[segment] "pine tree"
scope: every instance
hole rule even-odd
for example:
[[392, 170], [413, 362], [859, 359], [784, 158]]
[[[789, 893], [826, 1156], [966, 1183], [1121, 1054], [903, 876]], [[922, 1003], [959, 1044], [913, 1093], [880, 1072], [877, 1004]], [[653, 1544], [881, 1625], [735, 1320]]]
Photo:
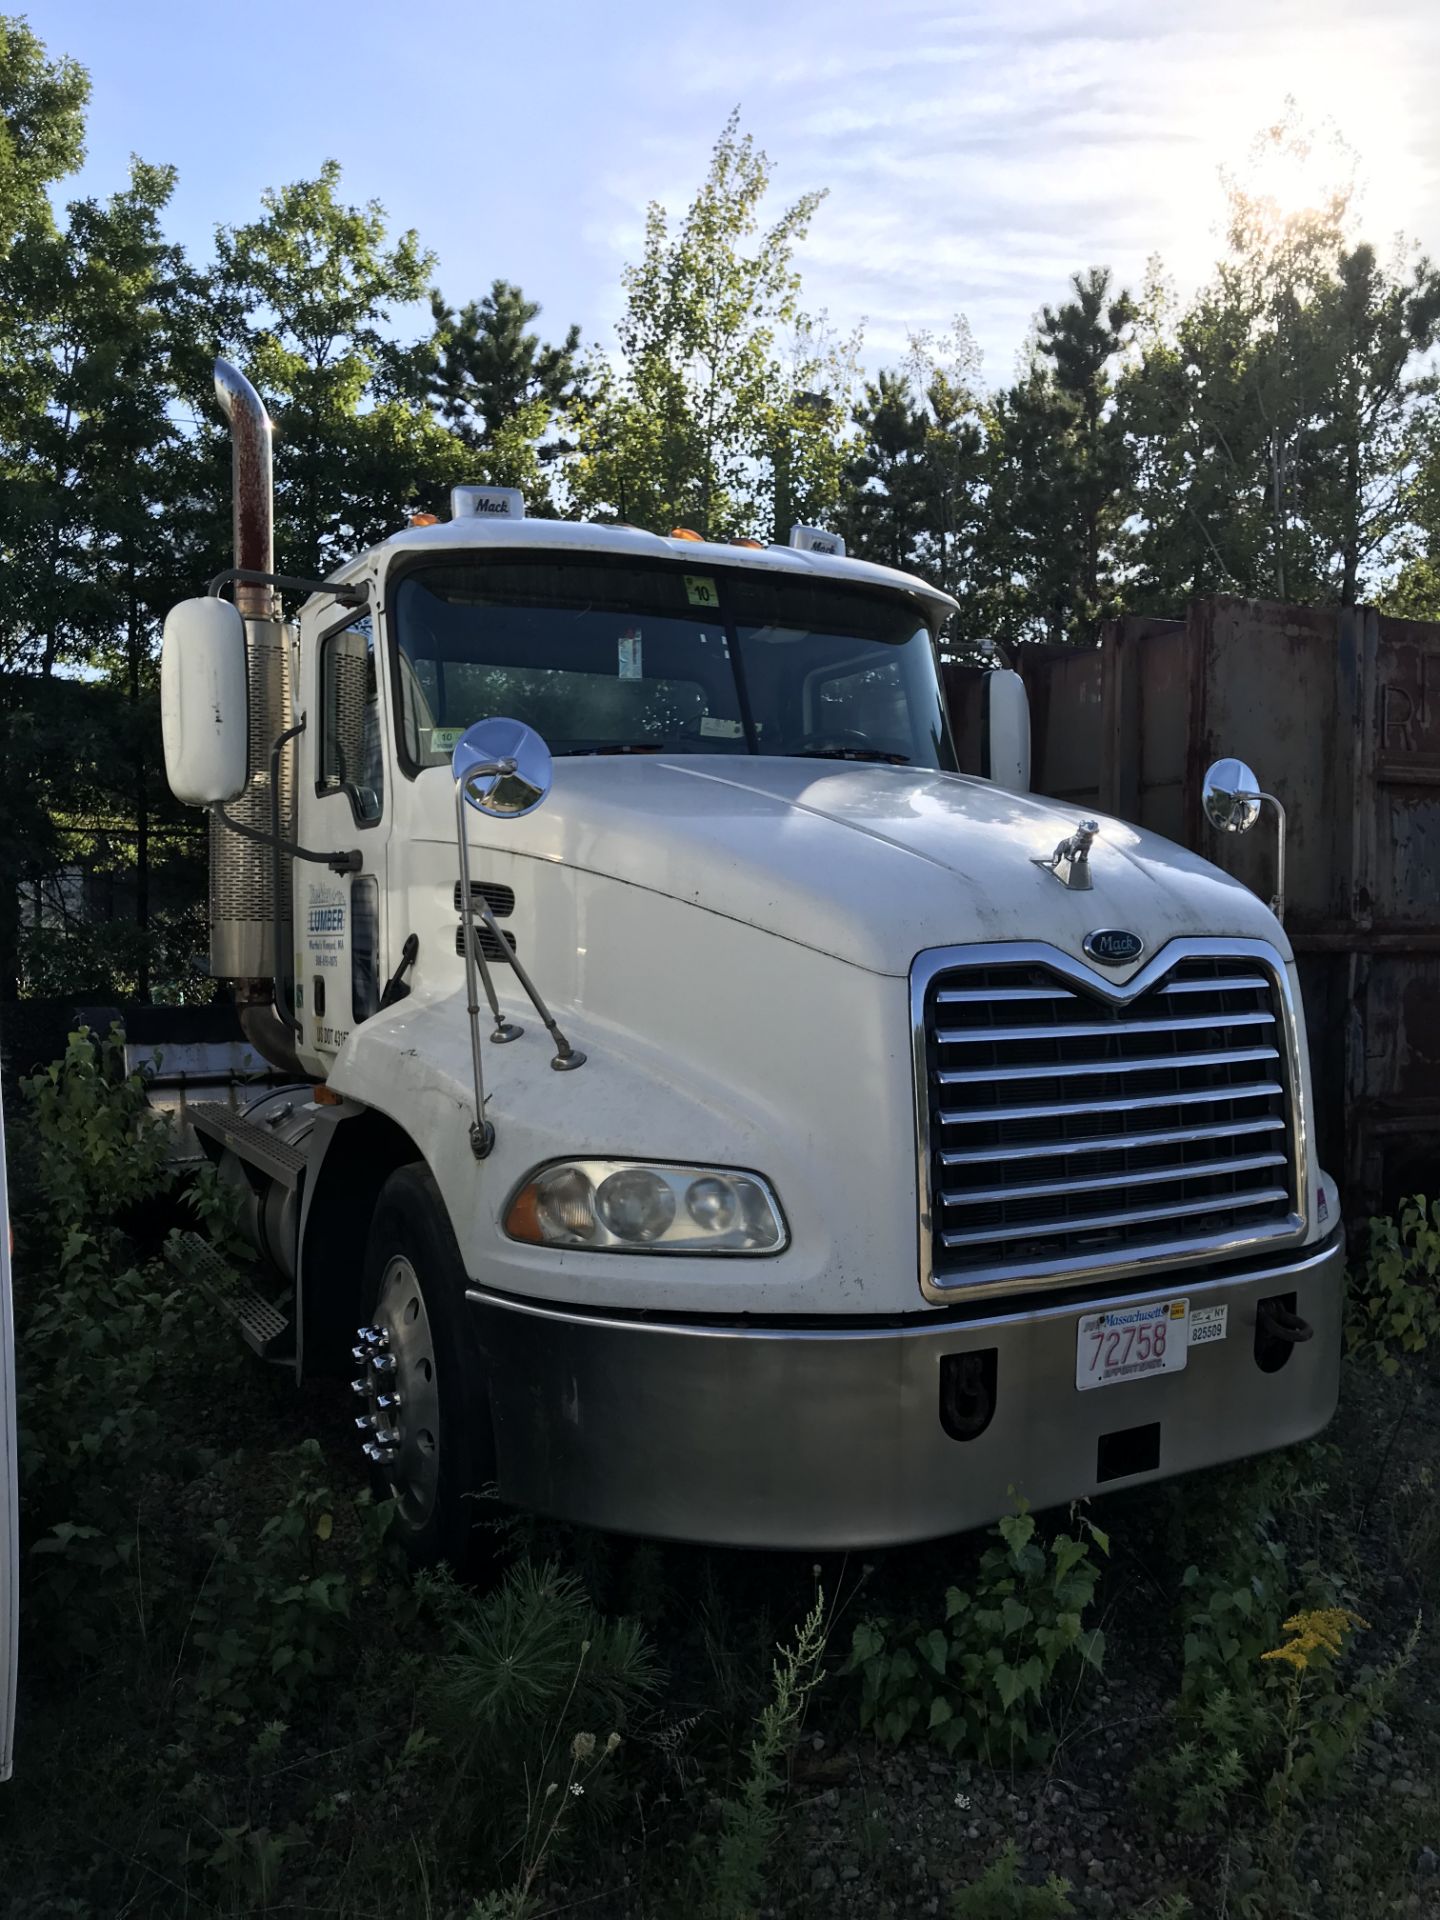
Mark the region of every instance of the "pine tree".
[[988, 440], [989, 525], [985, 563], [993, 583], [997, 637], [1093, 644], [1101, 621], [1118, 609], [1124, 528], [1133, 509], [1129, 455], [1113, 400], [1112, 366], [1128, 345], [1135, 307], [1127, 293], [1113, 293], [1108, 268], [1072, 276], [1073, 299], [1040, 315], [1028, 371], [997, 399], [990, 414]]

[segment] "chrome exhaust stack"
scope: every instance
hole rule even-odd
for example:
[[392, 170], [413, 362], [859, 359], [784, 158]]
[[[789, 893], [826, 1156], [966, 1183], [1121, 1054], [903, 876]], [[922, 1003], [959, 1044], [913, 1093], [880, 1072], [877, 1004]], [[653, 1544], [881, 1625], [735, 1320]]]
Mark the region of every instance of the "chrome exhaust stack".
[[[270, 849], [231, 831], [212, 809], [210, 832], [209, 918], [211, 975], [232, 982], [243, 1032], [259, 1054], [289, 1074], [304, 1077], [289, 1028], [275, 1007], [276, 983], [283, 971], [284, 951], [277, 951], [277, 937], [290, 944], [290, 860], [277, 861]], [[267, 836], [273, 830], [272, 746], [291, 723], [290, 646], [272, 585], [236, 579], [233, 599], [245, 622], [248, 695], [248, 774], [245, 788], [229, 809], [233, 819]], [[238, 571], [274, 573], [272, 427], [257, 391], [237, 368], [220, 358], [214, 368], [215, 391], [231, 430], [234, 564]], [[287, 756], [279, 756], [279, 819], [283, 837], [294, 833], [294, 783]]]

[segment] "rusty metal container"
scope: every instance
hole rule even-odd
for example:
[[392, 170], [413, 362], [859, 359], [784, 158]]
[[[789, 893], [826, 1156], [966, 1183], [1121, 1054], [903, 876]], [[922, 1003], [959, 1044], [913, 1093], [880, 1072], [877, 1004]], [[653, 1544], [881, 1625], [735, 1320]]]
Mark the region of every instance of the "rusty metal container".
[[[1392, 1205], [1401, 1193], [1440, 1185], [1440, 625], [1391, 620], [1370, 609], [1320, 609], [1217, 598], [1195, 603], [1184, 622], [1127, 619], [1111, 624], [1098, 649], [1058, 656], [1037, 651], [1020, 664], [1033, 702], [1034, 788], [1144, 825], [1206, 855], [1267, 899], [1275, 886], [1275, 838], [1267, 822], [1246, 835], [1216, 835], [1204, 820], [1200, 788], [1209, 762], [1229, 753], [1244, 759], [1287, 809], [1289, 829], [1286, 927], [1298, 958], [1306, 1002], [1322, 1161], [1341, 1183], [1352, 1219]], [[979, 697], [965, 685], [953, 686], [962, 712]]]

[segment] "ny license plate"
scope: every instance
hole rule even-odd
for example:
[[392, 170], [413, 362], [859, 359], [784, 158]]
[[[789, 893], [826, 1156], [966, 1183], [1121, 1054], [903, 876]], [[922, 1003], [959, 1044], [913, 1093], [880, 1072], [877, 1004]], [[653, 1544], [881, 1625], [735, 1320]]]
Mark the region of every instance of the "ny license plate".
[[1185, 1369], [1189, 1343], [1189, 1302], [1184, 1298], [1139, 1306], [1115, 1309], [1081, 1316], [1077, 1331], [1076, 1386], [1081, 1391]]

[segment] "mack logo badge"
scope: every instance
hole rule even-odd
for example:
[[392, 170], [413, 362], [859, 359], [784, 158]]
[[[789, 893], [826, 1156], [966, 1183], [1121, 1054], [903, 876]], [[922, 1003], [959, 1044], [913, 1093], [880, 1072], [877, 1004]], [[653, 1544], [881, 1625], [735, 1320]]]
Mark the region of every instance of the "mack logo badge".
[[1083, 949], [1087, 956], [1103, 965], [1115, 966], [1138, 960], [1146, 949], [1142, 937], [1128, 930], [1103, 929], [1090, 932], [1083, 941]]

